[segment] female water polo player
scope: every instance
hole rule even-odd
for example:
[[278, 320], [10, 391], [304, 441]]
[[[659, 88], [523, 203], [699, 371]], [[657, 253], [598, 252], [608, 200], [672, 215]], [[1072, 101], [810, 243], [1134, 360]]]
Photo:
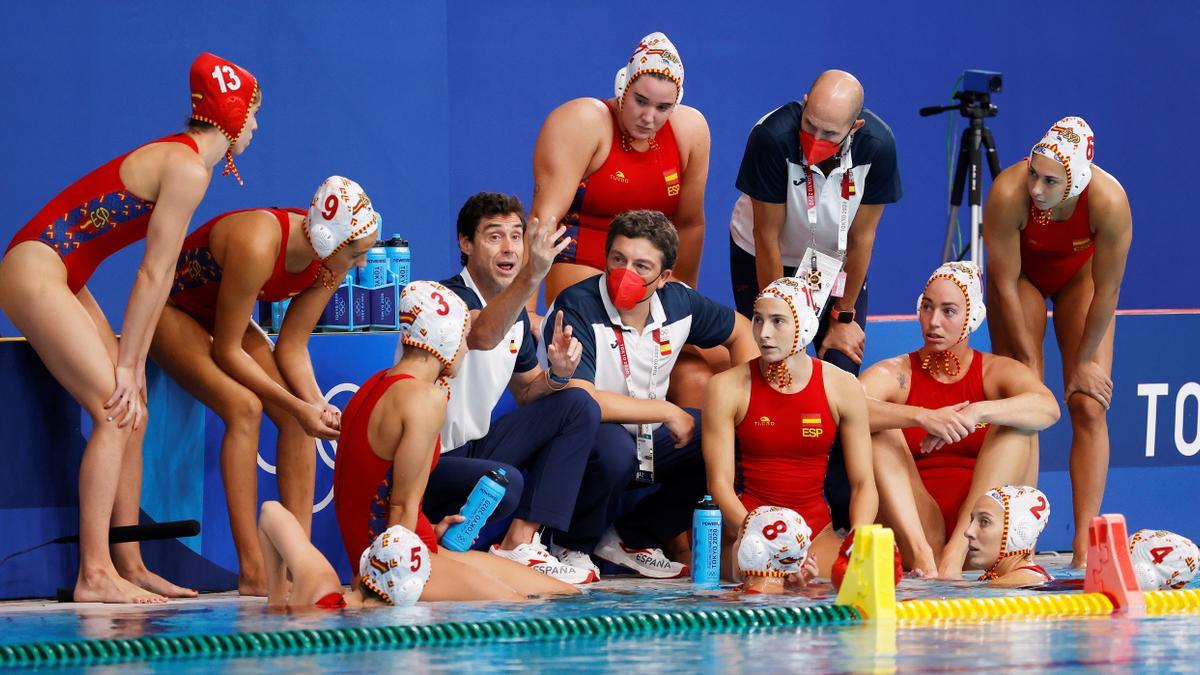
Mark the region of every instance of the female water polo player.
[[[137, 524], [139, 512], [142, 440], [145, 430], [145, 362], [151, 336], [170, 289], [173, 268], [194, 211], [206, 193], [213, 166], [225, 157], [227, 173], [237, 174], [232, 158], [245, 150], [254, 134], [261, 93], [254, 75], [226, 60], [205, 52], [193, 62], [190, 73], [192, 113], [186, 132], [163, 137], [123, 154], [81, 178], [49, 202], [14, 236], [0, 265], [0, 307], [28, 341], [53, 375], [90, 415], [93, 425], [81, 462], [79, 486], [80, 516], [80, 564], [74, 592], [75, 601], [160, 602], [167, 596], [195, 595], [146, 570], [137, 543], [108, 546], [109, 526]], [[144, 238], [147, 244], [129, 296], [119, 341], [85, 284], [98, 265], [111, 254]]]
[[[840, 545], [823, 491], [831, 445], [839, 436], [845, 449], [851, 489], [850, 513], [853, 526], [874, 522], [878, 509], [866, 403], [860, 384], [852, 375], [808, 356], [805, 349], [817, 331], [818, 318], [810, 287], [794, 278], [782, 278], [765, 287], [754, 304], [753, 333], [762, 357], [712, 377], [702, 418], [702, 441], [709, 491], [721, 508], [729, 540], [737, 532], [748, 512], [762, 506], [784, 507], [797, 511], [817, 535], [812, 547], [822, 574], [827, 577]], [[740, 475], [740, 493], [734, 485]]]
[[[250, 209], [219, 215], [186, 238], [178, 261], [170, 299], [159, 320], [150, 351], [157, 364], [224, 421], [221, 462], [232, 534], [239, 561], [239, 592], [249, 595], [266, 595], [267, 583], [255, 530], [259, 429], [264, 409], [277, 428], [276, 476], [282, 501], [307, 533], [311, 525], [315, 472], [314, 437], [337, 440], [341, 413], [323, 399], [306, 346], [320, 315], [349, 269], [365, 260], [365, 254], [377, 239], [380, 219], [362, 188], [355, 182], [335, 175], [322, 183], [307, 210], [275, 208]], [[275, 345], [250, 317], [257, 302], [292, 299]]]
[[[1075, 530], [1072, 566], [1081, 567], [1086, 560], [1088, 524], [1100, 511], [1109, 460], [1109, 440], [1106, 414], [1112, 398], [1111, 370], [1115, 327], [1114, 317], [1132, 235], [1132, 219], [1128, 198], [1116, 178], [1093, 164], [1095, 139], [1091, 128], [1078, 116], [1059, 120], [1031, 150], [1029, 157], [1001, 173], [994, 182], [986, 204], [984, 237], [987, 248], [989, 301], [994, 311], [988, 326], [995, 352], [1018, 360], [1042, 376], [1047, 298], [1053, 304], [1055, 332], [1061, 356], [1067, 406], [1072, 426], [1070, 460]], [[1037, 445], [1033, 463], [1024, 481], [1032, 485], [1036, 480]]]
[[438, 539], [450, 521], [445, 520], [435, 529], [421, 510], [428, 477], [440, 454], [439, 432], [446, 414], [448, 387], [438, 381], [455, 375], [464, 353], [470, 316], [466, 304], [452, 291], [436, 282], [418, 281], [405, 286], [400, 303], [402, 355], [396, 365], [367, 379], [346, 407], [335, 468], [335, 507], [346, 552], [352, 562], [382, 532], [397, 523], [416, 533], [430, 551], [431, 577], [420, 598], [424, 600], [519, 600], [534, 595], [579, 593], [572, 586], [503, 557], [478, 551], [454, 552], [439, 548]]
[[1032, 370], [1011, 359], [973, 350], [968, 345], [969, 335], [981, 325], [987, 312], [982, 300], [982, 282], [977, 268], [969, 263], [947, 263], [935, 270], [918, 299], [918, 315], [924, 343], [919, 350], [881, 361], [860, 376], [868, 398], [882, 520], [894, 529], [908, 567], [953, 578], [960, 578], [966, 545], [962, 535], [970, 521], [970, 508], [989, 485], [1020, 482], [1030, 459], [1032, 435], [1054, 423], [1060, 415], [1055, 400]]

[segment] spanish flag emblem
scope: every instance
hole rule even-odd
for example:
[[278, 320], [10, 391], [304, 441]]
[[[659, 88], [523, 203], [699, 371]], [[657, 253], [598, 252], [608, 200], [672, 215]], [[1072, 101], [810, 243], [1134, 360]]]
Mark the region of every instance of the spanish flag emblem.
[[803, 413], [801, 421], [803, 425], [819, 425], [823, 422], [820, 413]]
[[675, 196], [679, 194], [680, 188], [680, 182], [677, 168], [673, 168], [663, 172], [665, 182], [668, 196]]
[[515, 338], [511, 338], [509, 344], [509, 350], [511, 354], [516, 354], [518, 351], [518, 349]]
[[659, 346], [660, 356], [667, 356], [673, 353], [669, 337], [666, 335], [666, 331], [659, 329], [654, 329], [652, 336], [654, 340]]

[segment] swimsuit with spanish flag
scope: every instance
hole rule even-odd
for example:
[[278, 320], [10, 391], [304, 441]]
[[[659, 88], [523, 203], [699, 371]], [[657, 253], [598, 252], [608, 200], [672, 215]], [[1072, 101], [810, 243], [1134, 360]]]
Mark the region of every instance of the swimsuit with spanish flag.
[[556, 257], [556, 262], [566, 262], [604, 269], [606, 238], [611, 221], [615, 216], [629, 210], [639, 209], [658, 210], [673, 220], [680, 203], [681, 181], [680, 152], [669, 120], [654, 137], [649, 150], [642, 152], [625, 148], [615, 108], [608, 106], [612, 122], [612, 138], [610, 151], [605, 161], [597, 171], [581, 181], [573, 201], [561, 222], [573, 242]]
[[1026, 226], [1020, 231], [1021, 271], [1043, 295], [1049, 297], [1055, 295], [1093, 256], [1095, 249], [1088, 208], [1089, 184], [1082, 192], [1070, 217], [1063, 221], [1044, 220], [1031, 202]]
[[799, 392], [786, 394], [774, 389], [761, 373], [759, 358], [748, 363], [751, 376], [751, 394], [745, 417], [736, 427], [737, 455], [737, 470], [740, 480], [739, 498], [747, 510], [769, 505], [790, 508], [802, 516], [816, 536], [831, 520], [829, 507], [824, 498], [824, 485], [830, 448], [837, 435], [837, 428], [829, 407], [823, 380], [823, 362], [812, 359], [813, 370], [807, 385]]

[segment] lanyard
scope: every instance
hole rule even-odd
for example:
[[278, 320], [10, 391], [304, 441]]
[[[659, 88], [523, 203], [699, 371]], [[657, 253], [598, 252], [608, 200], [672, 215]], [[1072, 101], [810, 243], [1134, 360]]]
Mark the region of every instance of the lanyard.
[[[855, 195], [856, 191], [852, 170], [852, 162], [850, 149], [848, 147], [841, 157], [840, 167], [842, 174], [840, 209], [838, 228], [838, 256], [844, 260], [848, 239], [850, 198]], [[809, 228], [812, 234], [813, 248], [815, 252], [818, 214], [816, 209], [817, 203], [812, 171], [807, 162], [802, 166], [805, 174], [807, 216]]]
[[[623, 335], [623, 329], [614, 323], [612, 327], [618, 348], [620, 363], [630, 397], [636, 398], [629, 359]], [[655, 329], [652, 335], [658, 347], [654, 351], [651, 362], [651, 370], [647, 385], [647, 399], [656, 399], [655, 383], [658, 379], [662, 342], [660, 329]]]

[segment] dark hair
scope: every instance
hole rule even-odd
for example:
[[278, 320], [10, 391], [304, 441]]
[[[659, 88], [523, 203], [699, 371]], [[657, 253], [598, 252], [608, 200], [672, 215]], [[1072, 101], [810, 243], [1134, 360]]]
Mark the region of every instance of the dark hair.
[[366, 584], [360, 581], [359, 585], [359, 589], [364, 599], [374, 599], [388, 605], [392, 605], [392, 603]]
[[[526, 224], [526, 216], [524, 208], [519, 198], [514, 195], [490, 192], [481, 192], [470, 197], [460, 209], [457, 220], [457, 237], [473, 240], [480, 222], [486, 217], [517, 214], [521, 221], [523, 229]], [[468, 261], [466, 253], [460, 253], [461, 264], [466, 265]]]
[[663, 270], [671, 269], [675, 265], [678, 248], [678, 237], [676, 228], [662, 212], [650, 210], [632, 210], [621, 213], [612, 220], [607, 235], [605, 249], [606, 256], [611, 250], [615, 236], [623, 236], [627, 238], [646, 238], [661, 252]]
[[216, 126], [208, 122], [189, 117], [185, 121], [185, 129], [189, 131], [205, 131], [209, 129], [216, 129]]

